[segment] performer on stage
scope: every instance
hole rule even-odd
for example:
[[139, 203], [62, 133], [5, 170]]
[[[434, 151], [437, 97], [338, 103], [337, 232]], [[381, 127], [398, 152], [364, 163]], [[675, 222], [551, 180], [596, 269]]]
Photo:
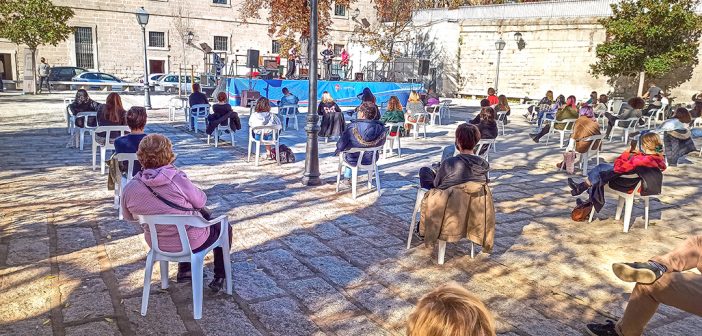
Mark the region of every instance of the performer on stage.
[[298, 57], [296, 47], [292, 47], [288, 52], [287, 63], [287, 67], [288, 69], [286, 75], [285, 74], [286, 79], [295, 79], [296, 63]]
[[350, 59], [350, 55], [346, 49], [347, 48], [343, 48], [341, 52], [341, 60], [340, 64], [343, 69], [344, 73], [343, 80], [347, 80], [348, 78], [348, 68]]
[[323, 58], [323, 62], [324, 66], [323, 70], [324, 70], [322, 78], [326, 80], [329, 80], [331, 76], [331, 72], [332, 62], [335, 55], [334, 56], [334, 52], [332, 49], [332, 44], [328, 44], [326, 49], [324, 50], [320, 53]]

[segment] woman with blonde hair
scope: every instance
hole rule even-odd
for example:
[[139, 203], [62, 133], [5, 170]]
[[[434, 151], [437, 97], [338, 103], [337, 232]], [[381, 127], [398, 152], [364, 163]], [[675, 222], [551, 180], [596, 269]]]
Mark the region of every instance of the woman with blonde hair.
[[[282, 124], [278, 116], [270, 112], [271, 109], [270, 102], [267, 98], [263, 97], [258, 99], [254, 108], [254, 112], [249, 119], [249, 128], [252, 129], [255, 127], [264, 126], [276, 126], [280, 128]], [[252, 134], [256, 140], [272, 140], [272, 131], [251, 130]], [[270, 158], [271, 149], [271, 145], [265, 145], [267, 153], [265, 157]]]
[[[141, 140], [136, 154], [142, 168], [124, 188], [122, 195], [122, 208], [125, 220], [135, 220], [140, 215], [191, 215], [200, 216], [200, 209], [204, 208], [207, 200], [205, 193], [192, 183], [185, 174], [173, 165], [176, 157], [172, 149], [172, 145], [169, 139], [160, 134], [151, 134], [146, 136]], [[203, 227], [186, 226], [186, 232], [192, 251], [196, 253], [205, 250], [218, 240], [221, 230], [220, 223], [213, 226], [202, 228]], [[176, 225], [156, 225], [156, 233], [159, 248], [165, 252], [179, 252], [183, 250]], [[213, 248], [214, 256], [214, 278], [208, 286], [214, 291], [221, 290], [225, 277], [223, 253], [221, 247]], [[177, 282], [184, 282], [189, 281], [191, 277], [191, 268], [189, 262], [179, 262], [178, 267]], [[149, 226], [143, 226], [145, 242], [150, 246], [152, 242]], [[231, 234], [229, 238], [231, 244]]]
[[344, 131], [346, 127], [344, 117], [340, 108], [328, 91], [324, 91], [322, 94], [321, 101], [318, 106], [317, 112], [321, 117], [321, 127], [318, 136], [326, 138], [340, 136]]
[[[405, 123], [405, 117], [402, 106], [397, 96], [391, 96], [388, 102], [385, 114], [381, 117], [380, 121], [384, 123]], [[398, 131], [403, 133], [404, 128], [400, 126], [399, 131], [397, 128], [388, 130], [391, 136], [395, 136]]]
[[450, 283], [437, 288], [420, 299], [414, 311], [409, 315], [407, 325], [407, 336], [496, 336], [494, 319], [491, 314], [481, 300], [473, 295], [464, 288], [454, 283]]
[[[415, 118], [414, 113], [425, 113], [425, 108], [420, 98], [419, 94], [415, 91], [411, 91], [406, 106], [406, 113], [405, 120], [412, 122], [417, 122], [417, 118]], [[409, 131], [412, 127], [412, 125], [406, 123], [405, 128]], [[426, 120], [421, 120], [419, 121], [423, 122]]]

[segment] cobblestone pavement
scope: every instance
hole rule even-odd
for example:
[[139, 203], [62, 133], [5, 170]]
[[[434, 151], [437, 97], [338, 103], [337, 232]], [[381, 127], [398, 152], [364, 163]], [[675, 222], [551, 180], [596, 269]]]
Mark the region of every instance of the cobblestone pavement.
[[[153, 281], [147, 316], [139, 315], [146, 248], [138, 225], [118, 220], [104, 175], [90, 169], [90, 150], [65, 149], [67, 139], [60, 95], [32, 97], [0, 95], [0, 334], [5, 335], [404, 335], [404, 320], [421, 296], [442, 283], [456, 281], [480, 297], [495, 314], [500, 335], [584, 335], [584, 322], [620, 318], [632, 285], [617, 280], [610, 271], [612, 261], [643, 260], [666, 251], [690, 235], [702, 234], [700, 178], [700, 160], [695, 153], [687, 163], [665, 172], [664, 196], [652, 203], [652, 222], [647, 231], [643, 228], [642, 205], [637, 202], [631, 232], [622, 234], [622, 223], [613, 220], [614, 204], [609, 202], [593, 224], [571, 222], [569, 212], [575, 202], [566, 192], [566, 174], [554, 168], [561, 155], [556, 145], [536, 145], [527, 138], [528, 127], [516, 110], [496, 153], [491, 153], [493, 188], [498, 219], [495, 251], [470, 259], [468, 243], [449, 244], [446, 264], [436, 265], [436, 251], [414, 242], [412, 249], [404, 249], [414, 200], [417, 169], [439, 159], [441, 147], [452, 143], [453, 128], [475, 108], [455, 108], [450, 125], [430, 127], [427, 139], [403, 139], [403, 156], [381, 160], [382, 196], [361, 187], [359, 199], [352, 200], [348, 191], [334, 193], [336, 158], [331, 155], [335, 144], [320, 143], [321, 169], [326, 185], [309, 189], [299, 184], [304, 162], [304, 131], [288, 131], [282, 138], [298, 155], [296, 164], [277, 166], [269, 161], [257, 168], [245, 161], [245, 132], [236, 133], [237, 145], [207, 146], [205, 137], [184, 131], [182, 121], [169, 122], [165, 108], [150, 112], [147, 133], [165, 133], [173, 142], [178, 156], [177, 165], [208, 194], [208, 203], [217, 215], [228, 214], [234, 230], [232, 260], [235, 295], [205, 293], [203, 319], [193, 320], [189, 284], [174, 284], [175, 266], [169, 268], [171, 287], [164, 291]], [[702, 335], [702, 319], [663, 305], [646, 329], [649, 335]], [[625, 146], [620, 143], [606, 144], [604, 159], [610, 162]], [[124, 96], [126, 106], [141, 103], [138, 96]], [[154, 97], [156, 106], [166, 106], [164, 97]]]

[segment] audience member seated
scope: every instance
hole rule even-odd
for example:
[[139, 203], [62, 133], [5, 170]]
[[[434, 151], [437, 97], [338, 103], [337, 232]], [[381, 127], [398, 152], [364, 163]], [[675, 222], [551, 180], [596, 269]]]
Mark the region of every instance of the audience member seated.
[[357, 98], [361, 100], [361, 105], [357, 106], [355, 110], [355, 111], [358, 117], [358, 111], [360, 107], [363, 103], [368, 102], [372, 103], [375, 107], [376, 111], [376, 119], [374, 120], [379, 120], [381, 115], [380, 111], [377, 105], [377, 101], [376, 98], [368, 87], [367, 87], [363, 89], [361, 94], [357, 95]]
[[[405, 117], [402, 106], [397, 96], [391, 96], [388, 102], [388, 105], [385, 114], [381, 117], [380, 121], [384, 123], [405, 123]], [[404, 133], [404, 127], [400, 127], [398, 128], [390, 129], [389, 132], [391, 136], [395, 136], [397, 132]]]
[[217, 102], [212, 107], [212, 114], [208, 115], [207, 120], [206, 134], [212, 134], [217, 129], [218, 125], [228, 125], [233, 132], [241, 129], [241, 122], [238, 113], [234, 112], [228, 101], [227, 93], [223, 92], [219, 92], [217, 95]]
[[685, 107], [680, 107], [676, 109], [673, 118], [666, 120], [655, 132], [663, 136], [664, 148], [664, 153], [670, 166], [677, 166], [678, 159], [697, 150], [692, 139], [692, 133], [690, 127], [692, 120], [690, 113]]
[[[115, 154], [124, 153], [137, 153], [139, 144], [146, 135], [144, 131], [147, 120], [146, 108], [139, 106], [133, 106], [127, 111], [126, 118], [126, 122], [130, 129], [130, 133], [118, 138], [114, 142]], [[137, 160], [134, 164], [134, 170], [133, 175], [136, 175], [137, 172], [141, 171], [141, 165]], [[122, 161], [119, 166], [120, 171], [124, 173], [126, 172], [128, 167]]]
[[662, 107], [662, 96], [659, 92], [659, 94], [653, 97], [652, 97], [650, 102], [646, 107], [646, 108], [642, 110], [642, 116], [650, 116], [655, 112]]
[[584, 103], [587, 105], [593, 106], [598, 103], [598, 94], [596, 91], [592, 91], [590, 95], [588, 100]]
[[642, 118], [642, 109], [645, 105], [645, 101], [639, 97], [633, 97], [628, 100], [627, 103], [623, 103], [621, 107], [618, 115], [614, 115], [608, 112], [605, 113], [605, 116], [608, 120], [608, 124], [606, 133], [605, 137], [609, 138], [614, 124], [618, 120], [622, 120], [634, 118]]
[[540, 110], [537, 116], [537, 127], [541, 128], [544, 120], [554, 120], [555, 116], [559, 110], [563, 108], [566, 104], [566, 99], [564, 95], [559, 95], [556, 99], [553, 104], [551, 104], [550, 108]]
[[499, 103], [494, 108], [496, 113], [501, 112], [506, 112], [505, 116], [504, 117], [503, 122], [505, 125], [509, 123], [508, 116], [510, 116], [511, 112], [511, 107], [510, 109], [509, 103], [506, 96], [501, 94], [498, 98]]
[[202, 92], [201, 91], [201, 87], [199, 83], [194, 83], [192, 86], [193, 91], [189, 96], [189, 106], [192, 107], [196, 105], [202, 104], [206, 104], [209, 105], [209, 101], [207, 96]]
[[648, 322], [656, 312], [660, 304], [670, 306], [698, 316], [702, 316], [702, 275], [686, 271], [696, 269], [702, 273], [702, 235], [691, 236], [684, 242], [668, 253], [661, 256], [655, 256], [647, 262], [617, 263], [612, 265], [613, 273], [623, 281], [636, 283], [623, 315], [616, 323], [609, 321], [604, 324], [588, 324], [587, 327], [590, 334], [597, 336], [624, 335], [641, 335]]
[[[255, 111], [249, 118], [249, 128], [264, 126], [280, 126], [281, 122], [277, 115], [270, 113], [271, 108], [270, 105], [270, 101], [264, 97], [260, 97], [255, 106]], [[251, 132], [256, 140], [272, 140], [273, 136], [273, 132], [269, 130], [264, 131], [260, 130], [252, 131]], [[270, 159], [271, 157], [271, 145], [265, 145], [266, 151], [266, 157]]]
[[[82, 89], [78, 89], [76, 93], [74, 100], [68, 107], [70, 111], [74, 116], [81, 112], [98, 112], [101, 108], [101, 104], [92, 100], [89, 96], [86, 90]], [[88, 117], [88, 126], [93, 127], [97, 126], [97, 121], [95, 117]], [[75, 120], [75, 126], [81, 128], [85, 127], [83, 118]]]
[[591, 143], [590, 141], [583, 141], [581, 140], [596, 135], [600, 135], [600, 128], [595, 117], [592, 106], [587, 105], [580, 108], [579, 116], [575, 123], [574, 122], [573, 131], [571, 137], [575, 142], [575, 151], [579, 153], [586, 153], [590, 147]]
[[[459, 185], [470, 181], [477, 182], [488, 182], [489, 163], [481, 157], [473, 152], [481, 138], [479, 129], [474, 125], [465, 123], [458, 126], [455, 133], [455, 147], [450, 145], [450, 151], [445, 149], [441, 163], [433, 166], [434, 169], [427, 167], [422, 167], [419, 172], [420, 186], [425, 189], [429, 189], [438, 188], [444, 190], [456, 185]], [[453, 156], [447, 153], [454, 153], [456, 149], [460, 154]]]
[[[425, 109], [418, 93], [414, 91], [412, 91], [409, 96], [408, 101], [406, 107], [406, 113], [405, 120], [412, 122], [417, 122], [417, 118], [413, 115], [416, 113], [425, 113]], [[409, 132], [413, 125], [407, 124], [406, 127]], [[422, 121], [420, 117], [420, 122], [428, 122], [428, 120], [423, 120]]]
[[[110, 93], [106, 99], [106, 103], [102, 105], [97, 114], [97, 126], [127, 126], [126, 117], [126, 112], [123, 107], [120, 95], [117, 93]], [[95, 135], [96, 142], [101, 145], [105, 145], [106, 132], [97, 132]], [[111, 137], [110, 141], [113, 142], [116, 138], [120, 136], [120, 132], [111, 132], [110, 137]]]
[[428, 106], [432, 106], [439, 105], [439, 103], [440, 103], [438, 94], [435, 93], [434, 89], [430, 88], [427, 93], [425, 105]]
[[[336, 150], [334, 155], [338, 155], [347, 150], [354, 148], [366, 148], [379, 147], [384, 145], [386, 138], [386, 130], [384, 124], [375, 118], [378, 112], [377, 107], [374, 103], [369, 101], [361, 104], [358, 108], [358, 114], [357, 119], [351, 122], [339, 139], [336, 145]], [[357, 165], [359, 153], [345, 154], [345, 161], [352, 165]], [[344, 183], [350, 186], [352, 169], [347, 168], [344, 172]], [[373, 159], [371, 153], [366, 153], [362, 159], [362, 164], [367, 165], [371, 164]], [[380, 151], [377, 151], [375, 160], [379, 158]]]
[[[576, 184], [573, 179], [568, 178], [568, 184], [571, 189], [571, 195], [577, 196], [589, 190], [589, 200], [594, 206], [598, 213], [604, 204], [604, 186], [609, 183], [611, 187], [624, 192], [628, 192], [638, 183], [638, 179], [620, 179], [619, 183], [613, 185], [609, 182], [615, 182], [622, 174], [636, 174], [645, 181], [641, 195], [659, 194], [662, 186], [662, 173], [666, 168], [665, 160], [662, 154], [663, 149], [660, 137], [656, 133], [650, 132], [641, 135], [638, 142], [638, 148], [635, 142], [615, 160], [614, 164], [606, 163], [600, 163], [588, 172], [587, 180]], [[583, 203], [580, 199], [577, 203]]]
[[407, 322], [407, 336], [496, 336], [494, 319], [482, 301], [473, 295], [464, 288], [455, 283], [445, 284], [422, 297], [414, 310], [409, 316]]
[[[278, 106], [280, 112], [280, 109], [286, 106], [290, 106], [297, 105], [299, 101], [299, 98], [291, 93], [288, 88], [284, 87], [282, 90], [283, 95], [279, 101]], [[298, 108], [295, 108], [295, 109], [294, 113], [298, 114]], [[286, 121], [286, 126], [287, 128], [287, 123], [289, 120], [288, 118]]]
[[324, 91], [317, 109], [317, 113], [321, 116], [321, 127], [318, 136], [327, 138], [330, 137], [338, 137], [343, 133], [346, 127], [344, 117], [340, 108], [328, 91]]
[[499, 100], [497, 96], [496, 97], [496, 92], [494, 88], [489, 88], [487, 94], [488, 92], [488, 95], [486, 99], [489, 101], [490, 105], [490, 106], [494, 106], [498, 104], [499, 102]]
[[532, 107], [530, 106], [527, 113], [523, 115], [528, 121], [533, 121], [532, 114], [535, 109], [537, 116], [541, 116], [545, 111], [550, 110], [554, 100], [553, 96], [553, 92], [550, 90], [547, 91], [545, 96], [541, 99], [537, 105]]
[[[495, 110], [491, 107], [483, 107], [480, 112], [478, 116], [469, 122], [471, 124], [476, 125], [479, 130], [480, 134], [480, 139], [496, 139], [498, 135], [498, 130], [496, 120], [496, 115]], [[478, 154], [482, 154], [489, 149], [486, 145]]]
[[[577, 119], [579, 115], [576, 105], [576, 98], [573, 96], [569, 96], [563, 108], [558, 109], [555, 116], [555, 121], [561, 121], [569, 119]], [[539, 133], [535, 134], [529, 134], [534, 142], [538, 143], [541, 137], [542, 137], [550, 132], [550, 124], [548, 124], [543, 127]], [[566, 129], [566, 124], [562, 123], [555, 123], [555, 129], [560, 130]], [[571, 124], [569, 129], [572, 129], [573, 124]]]
[[[137, 156], [143, 168], [125, 187], [122, 196], [122, 208], [125, 220], [135, 220], [140, 215], [200, 215], [200, 209], [204, 208], [207, 200], [205, 193], [192, 183], [185, 174], [173, 165], [175, 158], [170, 140], [161, 134], [150, 134], [143, 138], [139, 145]], [[186, 226], [186, 230], [192, 252], [198, 252], [204, 250], [216, 242], [221, 230], [220, 223], [206, 228]], [[156, 231], [159, 248], [165, 252], [178, 252], [183, 250], [176, 225], [157, 225]], [[218, 246], [214, 250], [214, 278], [208, 286], [214, 291], [221, 290], [225, 277], [224, 265], [222, 249]], [[191, 277], [190, 263], [182, 262], [178, 265], [177, 281], [182, 282], [189, 281]], [[151, 247], [151, 233], [147, 225], [143, 226], [145, 242]]]
[[597, 103], [593, 106], [593, 110], [595, 117], [599, 117], [603, 115], [606, 112], [608, 112], [608, 99], [607, 95], [603, 94], [602, 93], [597, 101]]
[[691, 116], [693, 120], [697, 118], [702, 117], [702, 96], [700, 96], [699, 100], [695, 100], [693, 107], [690, 111]]

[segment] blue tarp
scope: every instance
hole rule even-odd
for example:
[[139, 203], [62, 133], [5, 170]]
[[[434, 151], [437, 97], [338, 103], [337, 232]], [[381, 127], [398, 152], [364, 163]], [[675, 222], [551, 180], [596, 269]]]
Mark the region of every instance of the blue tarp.
[[[340, 106], [356, 106], [361, 103], [357, 96], [367, 86], [376, 97], [378, 105], [388, 101], [391, 96], [397, 96], [403, 105], [406, 104], [409, 94], [412, 90], [421, 91], [422, 85], [418, 83], [372, 82], [326, 81], [318, 81], [318, 102], [324, 91], [328, 91]], [[241, 91], [249, 89], [249, 82], [253, 83], [251, 88], [260, 92], [261, 96], [269, 98], [273, 103], [277, 103], [282, 96], [281, 88], [286, 87], [300, 99], [299, 104], [307, 106], [309, 97], [309, 83], [305, 80], [268, 80], [239, 78], [229, 78], [227, 84], [229, 103], [234, 106], [239, 104], [241, 97]]]

